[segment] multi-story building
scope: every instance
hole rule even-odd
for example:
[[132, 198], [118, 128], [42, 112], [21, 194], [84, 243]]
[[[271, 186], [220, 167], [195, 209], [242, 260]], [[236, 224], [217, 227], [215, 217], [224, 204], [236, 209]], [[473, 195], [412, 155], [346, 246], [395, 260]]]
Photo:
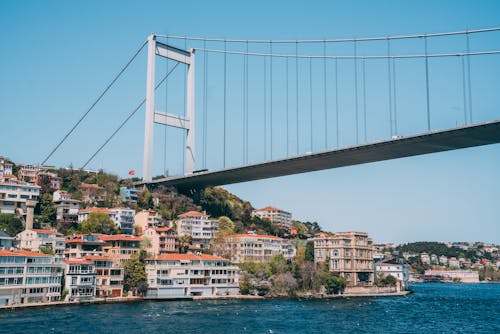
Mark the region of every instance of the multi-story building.
[[374, 280], [373, 253], [373, 243], [366, 232], [340, 232], [332, 235], [321, 234], [314, 238], [314, 247], [315, 263], [324, 263], [329, 260], [329, 270], [338, 274], [348, 281], [348, 286], [372, 285]]
[[14, 176], [5, 178], [5, 174], [3, 180], [0, 180], [0, 212], [3, 213], [13, 214], [18, 213], [25, 216], [27, 212], [27, 200], [32, 200], [37, 201], [40, 194], [40, 187], [29, 183], [16, 180]]
[[81, 258], [88, 256], [102, 255], [103, 249], [104, 241], [100, 240], [98, 235], [88, 234], [80, 234], [66, 237], [66, 248], [64, 254], [66, 259], [70, 259]]
[[440, 277], [443, 281], [448, 282], [473, 283], [479, 283], [479, 275], [477, 271], [467, 270], [425, 270], [425, 276]]
[[48, 250], [52, 250], [56, 256], [60, 257], [64, 257], [65, 243], [65, 239], [63, 235], [54, 230], [44, 229], [26, 229], [18, 234], [16, 238], [19, 248], [33, 251], [38, 252], [44, 249]]
[[190, 211], [180, 215], [177, 221], [177, 231], [179, 236], [191, 236], [193, 245], [200, 248], [210, 248], [210, 242], [217, 232], [218, 220], [209, 219], [209, 215], [208, 214], [195, 211]]
[[56, 210], [56, 221], [58, 226], [69, 227], [78, 223], [78, 214], [80, 203], [80, 201], [72, 199], [70, 194], [62, 190], [54, 191], [53, 198], [53, 202], [55, 206]]
[[446, 256], [442, 255], [439, 258], [439, 263], [442, 265], [447, 265], [448, 263], [448, 258]]
[[146, 259], [146, 270], [148, 282], [147, 298], [188, 298], [195, 296], [235, 295], [239, 294], [239, 283], [238, 285], [239, 267], [230, 265], [229, 260], [219, 257], [211, 255], [179, 254], [165, 254], [155, 257]]
[[105, 200], [106, 194], [106, 190], [102, 187], [98, 186], [97, 184], [93, 184], [81, 183], [80, 188], [80, 189], [82, 193], [82, 200], [83, 202], [95, 205], [98, 204], [103, 204]]
[[236, 234], [225, 237], [222, 242], [213, 243], [214, 254], [225, 257], [231, 260], [232, 263], [251, 262], [255, 262], [262, 263], [267, 262], [276, 255], [281, 254], [287, 259], [292, 259], [295, 255], [295, 248], [290, 240], [268, 235], [244, 234]]
[[420, 254], [420, 258], [422, 263], [425, 264], [431, 265], [429, 264], [431, 264], [431, 260], [429, 254], [424, 252]]
[[28, 165], [24, 165], [19, 169], [18, 174], [18, 179], [21, 181], [28, 182], [34, 184], [36, 183], [36, 177], [37, 175], [40, 170], [40, 165], [26, 164]]
[[21, 250], [12, 251], [6, 250], [0, 250], [0, 305], [8, 305], [41, 302], [48, 302], [60, 300], [61, 294], [61, 288], [64, 265], [59, 258], [49, 255], [29, 251]]
[[89, 301], [93, 300], [96, 294], [96, 269], [93, 261], [85, 259], [69, 259], [64, 261], [66, 265], [65, 272], [65, 289], [68, 291], [67, 300], [72, 301]]
[[111, 258], [103, 256], [86, 256], [85, 259], [93, 262], [94, 266], [96, 269], [96, 297], [121, 297], [123, 293], [123, 284], [124, 274], [123, 267], [118, 267]]
[[120, 229], [123, 234], [127, 234], [132, 235], [134, 231], [134, 222], [135, 210], [128, 208], [114, 208], [110, 209], [91, 207], [92, 208], [83, 209], [78, 211], [78, 222], [81, 223], [88, 219], [89, 213], [100, 212], [105, 213], [112, 219], [116, 226]]
[[12, 176], [13, 172], [13, 164], [6, 161], [4, 157], [2, 156], [0, 156], [0, 181], [1, 181], [5, 178], [3, 177], [8, 177]]
[[450, 257], [448, 261], [448, 266], [451, 267], [458, 267], [456, 268], [460, 267], [460, 263], [459, 260], [456, 259], [456, 257]]
[[159, 213], [154, 210], [144, 210], [135, 214], [135, 220], [134, 224], [136, 235], [143, 235], [147, 228], [153, 228], [162, 226], [163, 222], [162, 217]]
[[12, 248], [13, 248], [14, 244], [15, 238], [10, 236], [10, 235], [1, 230], [0, 231], [0, 249], [9, 250]]
[[137, 254], [140, 250], [140, 243], [142, 239], [139, 237], [123, 234], [117, 235], [99, 235], [100, 240], [104, 241], [103, 250], [103, 255], [111, 258], [115, 264], [121, 266], [125, 262], [131, 258], [133, 254]]
[[179, 253], [179, 239], [175, 230], [167, 227], [150, 227], [145, 230], [143, 237], [148, 239], [147, 247], [145, 249], [148, 253], [154, 256], [163, 254], [172, 253]]
[[260, 218], [269, 220], [272, 223], [280, 226], [289, 230], [292, 228], [292, 215], [291, 213], [275, 207], [269, 206], [257, 210], [253, 210], [251, 215], [260, 217]]
[[122, 199], [122, 202], [128, 204], [128, 205], [133, 204], [137, 204], [138, 199], [137, 190], [134, 188], [130, 188], [123, 186], [121, 187], [120, 188], [120, 195]]
[[50, 188], [53, 190], [59, 190], [61, 187], [62, 179], [57, 174], [44, 170], [40, 170], [35, 176], [35, 183], [41, 187], [42, 183], [47, 182], [50, 184]]
[[380, 278], [386, 277], [390, 275], [396, 278], [399, 282], [401, 290], [407, 290], [409, 287], [408, 280], [409, 282], [409, 265], [390, 260], [391, 261], [379, 262], [375, 263], [375, 275]]

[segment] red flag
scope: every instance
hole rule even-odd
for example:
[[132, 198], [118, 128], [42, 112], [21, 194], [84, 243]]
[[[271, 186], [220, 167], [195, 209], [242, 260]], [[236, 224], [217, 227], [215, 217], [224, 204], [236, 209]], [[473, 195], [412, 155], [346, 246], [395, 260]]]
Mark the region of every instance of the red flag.
[[135, 170], [131, 170], [127, 173], [130, 175], [135, 175]]

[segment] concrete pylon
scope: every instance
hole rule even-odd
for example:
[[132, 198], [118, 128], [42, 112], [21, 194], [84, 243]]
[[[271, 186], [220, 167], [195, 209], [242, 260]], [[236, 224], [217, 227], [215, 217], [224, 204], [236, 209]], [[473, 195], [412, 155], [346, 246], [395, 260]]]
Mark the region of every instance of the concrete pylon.
[[34, 213], [34, 209], [37, 203], [37, 201], [35, 200], [27, 200], [26, 203], [27, 211], [25, 229], [28, 230], [32, 230], [33, 228]]

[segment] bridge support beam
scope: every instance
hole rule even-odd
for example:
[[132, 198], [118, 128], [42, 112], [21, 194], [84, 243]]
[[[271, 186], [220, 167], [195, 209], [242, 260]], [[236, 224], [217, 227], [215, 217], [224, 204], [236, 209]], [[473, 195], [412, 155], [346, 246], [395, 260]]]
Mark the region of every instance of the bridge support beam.
[[[195, 66], [194, 49], [187, 51], [156, 41], [156, 36], [153, 34], [148, 37], [148, 58], [147, 71], [146, 94], [146, 109], [144, 143], [143, 178], [144, 182], [152, 182], [154, 123], [186, 129], [185, 163], [185, 175], [191, 175], [195, 167]], [[186, 104], [185, 117], [172, 114], [155, 111], [155, 59], [157, 55], [187, 65], [186, 92]]]

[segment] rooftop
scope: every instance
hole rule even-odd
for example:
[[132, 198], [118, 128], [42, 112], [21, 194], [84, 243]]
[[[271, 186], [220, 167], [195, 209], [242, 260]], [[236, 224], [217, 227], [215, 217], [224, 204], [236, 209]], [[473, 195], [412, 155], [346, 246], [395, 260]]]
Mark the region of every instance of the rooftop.
[[176, 261], [187, 260], [185, 261], [202, 260], [228, 260], [221, 257], [205, 254], [198, 255], [194, 254], [162, 254], [164, 255], [160, 255], [155, 258], [148, 258], [145, 260], [159, 260]]
[[245, 238], [264, 239], [268, 239], [283, 240], [287, 240], [279, 237], [268, 235], [247, 234], [235, 234], [227, 237], [228, 238]]
[[99, 239], [103, 241], [139, 241], [139, 243], [142, 239], [139, 237], [134, 236], [125, 234], [109, 235], [105, 235], [102, 234], [98, 235]]
[[200, 217], [204, 216], [208, 216], [207, 214], [196, 211], [191, 211], [184, 213], [178, 216], [181, 217], [185, 217], [196, 216]]
[[20, 256], [29, 257], [51, 257], [52, 255], [45, 254], [41, 253], [24, 250], [17, 250], [13, 251], [7, 250], [0, 250], [0, 256], [11, 256], [22, 257]]

